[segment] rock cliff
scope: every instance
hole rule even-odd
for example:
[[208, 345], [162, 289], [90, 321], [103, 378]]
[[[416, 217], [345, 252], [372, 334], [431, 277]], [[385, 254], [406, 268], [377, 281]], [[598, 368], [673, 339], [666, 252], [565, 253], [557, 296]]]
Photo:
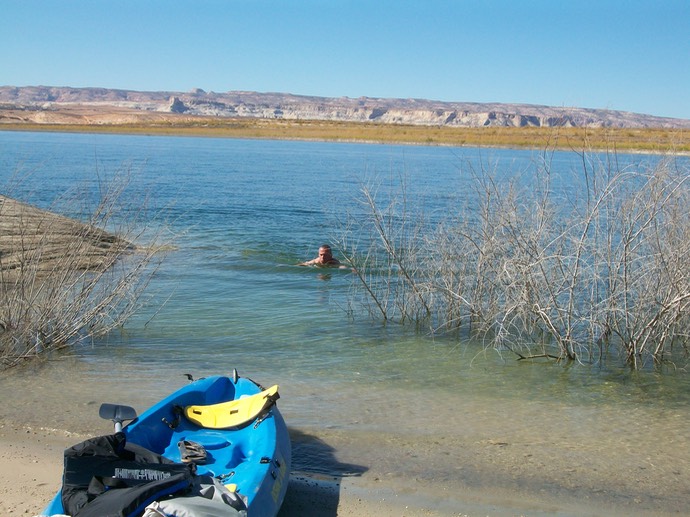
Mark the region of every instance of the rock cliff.
[[329, 98], [277, 93], [264, 93], [237, 91], [218, 93], [196, 89], [189, 92], [150, 92], [97, 88], [48, 87], [44, 86], [20, 87], [6, 86], [0, 88], [0, 111], [11, 109], [44, 112], [64, 106], [73, 105], [144, 111], [155, 113], [174, 113], [192, 116], [245, 117], [271, 119], [339, 121], [436, 126], [475, 127], [490, 126], [515, 127], [547, 127], [690, 128], [690, 120], [663, 117], [610, 110], [518, 104], [447, 102], [418, 99], [356, 98]]

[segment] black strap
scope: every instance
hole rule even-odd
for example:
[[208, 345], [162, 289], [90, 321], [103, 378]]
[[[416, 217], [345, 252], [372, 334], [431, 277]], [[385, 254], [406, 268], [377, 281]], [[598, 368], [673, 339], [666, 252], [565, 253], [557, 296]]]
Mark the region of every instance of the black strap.
[[266, 396], [266, 401], [264, 405], [257, 418], [253, 428], [255, 429], [265, 420], [269, 413], [271, 408], [275, 405], [280, 396], [278, 392], [275, 392], [275, 394]]
[[184, 407], [177, 405], [173, 405], [172, 411], [174, 416], [173, 422], [168, 421], [164, 416], [161, 421], [166, 424], [169, 428], [174, 430], [181, 422], [181, 418], [184, 412]]
[[87, 493], [90, 501], [91, 500], [104, 493], [107, 489], [116, 488], [124, 488], [128, 486], [123, 480], [117, 478], [106, 476], [93, 476], [87, 489]]

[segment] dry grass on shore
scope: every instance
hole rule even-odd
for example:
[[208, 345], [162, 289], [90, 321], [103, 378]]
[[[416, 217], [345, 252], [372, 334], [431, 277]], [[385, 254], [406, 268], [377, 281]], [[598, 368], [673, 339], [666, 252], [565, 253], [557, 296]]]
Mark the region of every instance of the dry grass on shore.
[[232, 118], [190, 116], [166, 113], [143, 113], [130, 110], [125, 114], [118, 112], [109, 117], [103, 114], [99, 116], [83, 114], [59, 117], [55, 116], [45, 123], [36, 123], [20, 117], [6, 118], [0, 129], [11, 130], [189, 136], [232, 138], [287, 139], [303, 140], [490, 147], [583, 150], [611, 150], [622, 152], [690, 153], [690, 131], [679, 129], [636, 128], [494, 127], [468, 128], [461, 127], [396, 125], [362, 122], [343, 122], [308, 120]]

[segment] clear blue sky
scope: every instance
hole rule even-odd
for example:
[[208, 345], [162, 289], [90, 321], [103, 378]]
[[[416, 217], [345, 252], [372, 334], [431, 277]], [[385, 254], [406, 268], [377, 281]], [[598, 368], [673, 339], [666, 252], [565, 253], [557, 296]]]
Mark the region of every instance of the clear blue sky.
[[417, 0], [0, 0], [0, 85], [94, 86], [120, 89], [185, 91], [196, 87], [209, 91], [247, 90], [323, 96], [423, 98], [450, 101], [522, 103], [614, 109], [690, 119], [690, 0]]

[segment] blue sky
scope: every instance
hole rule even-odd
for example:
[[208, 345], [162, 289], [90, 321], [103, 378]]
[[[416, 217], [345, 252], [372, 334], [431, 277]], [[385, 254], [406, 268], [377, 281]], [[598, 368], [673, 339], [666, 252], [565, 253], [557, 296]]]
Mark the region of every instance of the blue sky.
[[186, 91], [196, 87], [209, 91], [247, 90], [323, 96], [423, 98], [448, 101], [523, 103], [612, 109], [690, 119], [690, 0], [455, 0], [0, 0], [0, 85], [91, 86], [140, 90]]

